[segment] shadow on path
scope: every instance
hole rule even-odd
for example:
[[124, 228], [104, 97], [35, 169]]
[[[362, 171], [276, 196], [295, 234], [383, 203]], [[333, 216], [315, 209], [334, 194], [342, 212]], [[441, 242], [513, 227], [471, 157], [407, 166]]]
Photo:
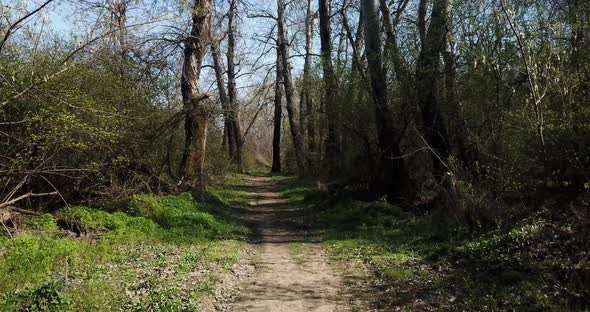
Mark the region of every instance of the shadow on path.
[[[239, 216], [252, 230], [252, 242], [260, 247], [260, 252], [254, 261], [255, 273], [247, 282], [235, 301], [223, 307], [221, 311], [287, 311], [291, 312], [316, 311], [366, 311], [367, 309], [359, 308], [358, 298], [345, 286], [349, 284], [348, 277], [334, 270], [322, 244], [321, 233], [313, 229], [313, 208], [305, 206], [301, 203], [290, 202], [280, 196], [280, 192], [287, 187], [267, 177], [250, 176], [244, 179], [244, 184], [234, 188], [253, 195], [246, 206], [239, 207]], [[297, 252], [293, 247], [296, 243], [302, 246]]]

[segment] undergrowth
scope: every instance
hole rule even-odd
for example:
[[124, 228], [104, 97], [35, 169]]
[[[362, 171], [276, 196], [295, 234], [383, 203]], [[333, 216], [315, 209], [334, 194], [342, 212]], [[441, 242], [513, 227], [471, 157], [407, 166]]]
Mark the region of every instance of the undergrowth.
[[211, 289], [210, 271], [221, 269], [228, 269], [239, 260], [242, 243], [238, 241], [247, 234], [246, 228], [234, 221], [229, 215], [221, 213], [225, 208], [222, 203], [232, 201], [232, 194], [218, 194], [218, 200], [205, 203], [197, 203], [188, 192], [176, 195], [159, 196], [151, 195], [134, 195], [127, 205], [109, 210], [80, 206], [65, 207], [52, 214], [24, 217], [14, 238], [0, 236], [0, 311], [70, 311], [74, 310], [95, 311], [197, 311], [201, 294]]
[[417, 216], [382, 202], [364, 203], [347, 200], [334, 200], [325, 202], [320, 218], [321, 225], [326, 228], [327, 246], [334, 257], [343, 261], [358, 261], [373, 267], [386, 287], [382, 308], [406, 311], [445, 310], [456, 311], [590, 311], [590, 266], [588, 262], [588, 232], [586, 223], [542, 210], [512, 224], [488, 232], [470, 233], [464, 228], [455, 228], [442, 236], [438, 234], [438, 221], [431, 216]]

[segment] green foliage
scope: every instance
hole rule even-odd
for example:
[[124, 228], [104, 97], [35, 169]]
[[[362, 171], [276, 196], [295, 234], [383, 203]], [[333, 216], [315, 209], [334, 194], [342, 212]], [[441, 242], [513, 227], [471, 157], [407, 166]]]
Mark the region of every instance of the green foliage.
[[[207, 289], [202, 287], [203, 280], [195, 286], [194, 271], [209, 267], [228, 269], [239, 260], [241, 243], [234, 241], [220, 241], [220, 239], [241, 238], [246, 234], [246, 229], [225, 216], [214, 212], [219, 204], [195, 202], [189, 193], [159, 197], [154, 195], [135, 195], [123, 211], [107, 212], [99, 209], [80, 206], [66, 207], [56, 212], [55, 217], [47, 214], [39, 217], [27, 217], [15, 239], [0, 238], [0, 311], [15, 311], [25, 309], [32, 311], [59, 311], [86, 309], [109, 311], [118, 307], [128, 306], [139, 312], [148, 309], [163, 311], [196, 311], [200, 294]], [[58, 225], [68, 229], [67, 224], [75, 224], [93, 235], [82, 235], [78, 238], [59, 238]], [[147, 287], [141, 280], [149, 280], [149, 285], [160, 285], [156, 288]], [[165, 268], [170, 273], [163, 276], [157, 272]]]
[[59, 227], [57, 226], [56, 221], [54, 216], [50, 214], [44, 214], [40, 216], [25, 216], [22, 223], [22, 227], [28, 231], [33, 231], [42, 232], [49, 236], [59, 235], [60, 233]]
[[[63, 281], [50, 281], [37, 288], [24, 291], [25, 292], [20, 293], [10, 300], [4, 302], [4, 306], [0, 305], [4, 309], [11, 310], [20, 305], [20, 311], [43, 312], [60, 312], [71, 311], [71, 302], [63, 292], [64, 288], [64, 284]], [[10, 306], [10, 304], [17, 304], [14, 306]]]
[[128, 241], [133, 240], [151, 240], [158, 232], [158, 225], [148, 218], [131, 216], [122, 212], [109, 213], [102, 210], [93, 208], [79, 206], [77, 207], [69, 207], [61, 209], [55, 215], [66, 223], [77, 222], [81, 223], [84, 228], [90, 231], [97, 231], [106, 234], [105, 238], [112, 239], [119, 237], [119, 239]]
[[343, 235], [363, 233], [363, 235], [373, 235], [370, 233], [383, 233], [384, 227], [390, 225], [399, 218], [406, 215], [399, 207], [382, 202], [373, 202], [369, 203], [354, 201], [341, 201], [333, 203], [329, 210], [325, 211], [321, 218], [324, 223], [329, 224], [332, 229], [331, 234], [338, 238]]
[[[563, 219], [554, 219], [546, 210], [533, 214], [513, 225], [487, 232], [471, 234], [459, 228], [442, 238], [435, 236], [438, 221], [427, 216], [417, 217], [381, 203], [362, 203], [347, 201], [337, 201], [327, 204], [320, 217], [327, 230], [327, 245], [332, 256], [343, 261], [357, 261], [372, 266], [387, 283], [387, 295], [392, 298], [391, 307], [412, 310], [412, 301], [420, 299], [439, 309], [457, 311], [494, 311], [507, 310], [540, 311], [584, 311], [590, 294], [585, 286], [588, 282], [588, 265], [580, 262], [577, 247], [585, 241], [582, 223], [572, 223]], [[371, 212], [379, 207], [380, 213]]]
[[89, 251], [89, 245], [85, 242], [26, 235], [20, 235], [13, 239], [6, 239], [1, 242], [2, 250], [2, 259], [0, 259], [0, 292], [4, 293], [10, 290], [44, 282], [53, 274], [64, 274], [71, 262], [76, 260], [84, 253]]
[[[0, 75], [12, 78], [11, 84], [0, 84], [0, 102], [8, 101], [0, 107], [0, 120], [17, 123], [2, 128], [6, 148], [2, 148], [2, 166], [10, 169], [0, 179], [6, 189], [0, 191], [7, 192], [21, 180], [20, 174], [28, 168], [37, 168], [45, 173], [43, 178], [37, 173], [29, 173], [29, 178], [35, 187], [35, 192], [57, 188], [69, 202], [77, 202], [82, 194], [87, 198], [88, 192], [120, 192], [122, 188], [131, 184], [138, 184], [137, 191], [151, 191], [151, 176], [145, 176], [153, 168], [160, 165], [165, 156], [174, 161], [180, 158], [181, 144], [180, 126], [176, 125], [169, 130], [170, 136], [154, 136], [154, 125], [162, 124], [175, 113], [157, 103], [155, 92], [166, 88], [166, 81], [146, 79], [146, 68], [124, 60], [107, 50], [97, 50], [90, 59], [78, 59], [64, 66], [59, 61], [68, 53], [65, 47], [49, 48], [41, 48], [33, 55], [0, 56]], [[36, 87], [19, 95], [31, 82]], [[58, 175], [46, 174], [44, 170], [62, 172]], [[50, 79], [43, 79], [56, 73], [60, 74]], [[140, 180], [137, 175], [144, 175]]]
[[239, 236], [244, 233], [244, 228], [232, 223], [225, 222], [202, 210], [199, 206], [193, 199], [190, 193], [184, 193], [179, 195], [158, 197], [153, 195], [137, 195], [133, 196], [129, 205], [129, 212], [134, 215], [143, 216], [152, 220], [166, 230], [164, 237], [169, 240], [182, 241], [190, 242], [196, 240], [230, 238]]

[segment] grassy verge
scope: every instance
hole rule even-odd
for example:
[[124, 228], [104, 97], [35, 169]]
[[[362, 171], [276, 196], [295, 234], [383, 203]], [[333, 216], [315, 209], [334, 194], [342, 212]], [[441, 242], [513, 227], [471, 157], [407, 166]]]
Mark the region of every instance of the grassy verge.
[[66, 207], [51, 215], [47, 214], [40, 217], [23, 217], [16, 238], [0, 237], [0, 310], [5, 311], [180, 311], [198, 311], [200, 296], [212, 288], [212, 272], [229, 268], [238, 261], [243, 244], [240, 240], [246, 235], [247, 230], [223, 213], [223, 202], [232, 202], [238, 194], [222, 193], [215, 195], [219, 200], [211, 203], [196, 203], [189, 193], [168, 196], [134, 195], [126, 206], [109, 209], [98, 209], [87, 207]]
[[340, 200], [324, 203], [319, 221], [326, 229], [327, 245], [331, 255], [340, 261], [356, 261], [372, 267], [385, 284], [382, 306], [387, 310], [412, 311], [440, 310], [463, 311], [587, 311], [590, 307], [590, 267], [587, 261], [587, 225], [565, 218], [555, 219], [551, 214], [542, 211], [504, 228], [477, 234], [468, 234], [460, 228], [442, 238], [436, 236], [437, 228], [433, 219], [428, 217], [416, 217], [384, 203], [364, 203]]

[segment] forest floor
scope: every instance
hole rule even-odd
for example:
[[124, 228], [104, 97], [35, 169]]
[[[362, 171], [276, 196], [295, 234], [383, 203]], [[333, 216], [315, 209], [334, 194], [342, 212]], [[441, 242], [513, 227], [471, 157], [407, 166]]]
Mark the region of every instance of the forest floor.
[[306, 205], [302, 202], [284, 195], [280, 192], [289, 191], [288, 186], [269, 177], [249, 176], [243, 179], [241, 184], [234, 187], [252, 196], [245, 206], [238, 208], [237, 214], [251, 230], [251, 240], [259, 251], [257, 255], [248, 260], [255, 269], [255, 273], [236, 287], [241, 288], [233, 299], [217, 306], [217, 311], [288, 311], [292, 312], [305, 311], [368, 311], [366, 287], [363, 287], [366, 273], [361, 270], [342, 270], [328, 255], [322, 242], [323, 234], [313, 226], [316, 216], [314, 205]]
[[383, 201], [359, 202], [342, 192], [329, 194], [316, 190], [311, 182], [283, 176], [228, 175], [210, 186], [206, 201], [195, 201], [190, 193], [160, 195], [141, 194], [101, 207], [69, 206], [41, 216], [16, 215], [15, 226], [0, 234], [0, 311], [203, 311], [207, 312], [260, 311], [590, 311], [590, 260], [590, 228], [589, 195], [564, 205], [560, 199], [532, 209], [520, 204], [513, 208], [521, 212], [520, 217], [501, 223], [493, 229], [475, 231], [443, 225], [439, 214], [418, 215]]
[[[256, 252], [243, 258], [238, 268], [244, 268], [247, 274], [233, 273], [244, 278], [214, 285], [216, 302], [214, 311], [588, 311], [590, 292], [586, 286], [590, 270], [588, 259], [588, 220], [585, 208], [573, 202], [567, 210], [554, 207], [563, 203], [557, 201], [529, 211], [521, 217], [501, 224], [497, 228], [471, 232], [459, 226], [450, 227], [441, 222], [442, 218], [437, 214], [416, 215], [397, 206], [380, 201], [359, 202], [343, 193], [328, 194], [315, 190], [312, 183], [289, 177], [241, 176], [226, 184], [226, 192], [231, 192], [234, 200], [227, 203], [234, 215], [250, 228], [250, 242]], [[529, 209], [520, 204], [513, 209]]]

